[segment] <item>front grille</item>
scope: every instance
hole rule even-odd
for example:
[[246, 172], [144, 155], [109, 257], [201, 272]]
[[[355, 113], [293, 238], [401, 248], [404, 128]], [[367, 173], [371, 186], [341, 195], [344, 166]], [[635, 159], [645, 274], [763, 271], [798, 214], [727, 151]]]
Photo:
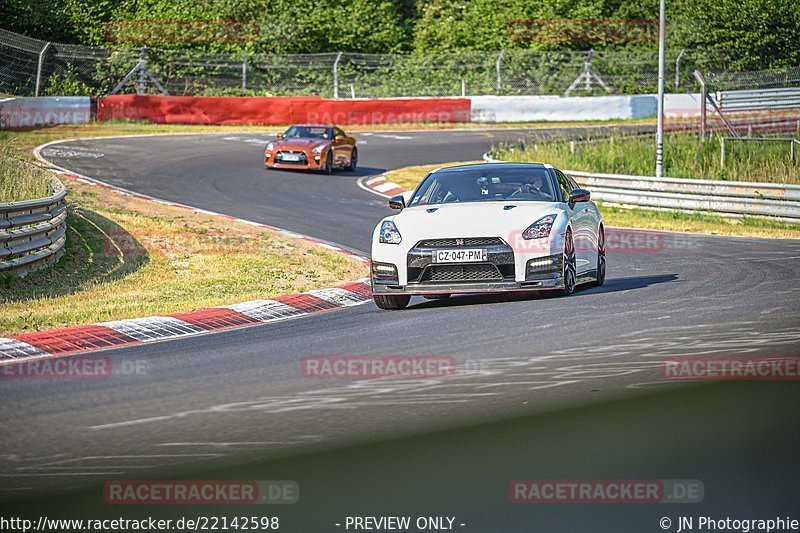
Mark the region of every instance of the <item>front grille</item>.
[[496, 266], [491, 264], [466, 264], [464, 265], [431, 265], [424, 271], [420, 280], [422, 282], [456, 282], [479, 281], [498, 281], [504, 278]]
[[445, 247], [468, 246], [485, 246], [504, 245], [505, 243], [501, 238], [495, 237], [469, 237], [464, 239], [451, 238], [433, 239], [423, 240], [418, 243], [416, 247], [419, 248], [436, 248]]
[[[298, 165], [307, 165], [308, 163], [307, 155], [303, 152], [294, 152], [290, 151], [286, 152], [282, 151], [278, 151], [275, 156], [275, 161], [282, 164], [289, 165], [295, 164]], [[287, 161], [283, 160], [284, 153], [289, 153], [301, 156], [299, 161]]]

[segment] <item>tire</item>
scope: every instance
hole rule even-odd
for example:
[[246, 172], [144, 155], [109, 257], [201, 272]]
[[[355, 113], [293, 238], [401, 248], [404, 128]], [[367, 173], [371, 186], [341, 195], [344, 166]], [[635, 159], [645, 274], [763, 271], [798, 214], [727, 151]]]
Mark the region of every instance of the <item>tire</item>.
[[596, 277], [595, 286], [601, 286], [604, 284], [606, 275], [606, 263], [605, 240], [604, 228], [600, 226], [598, 234], [598, 253], [596, 271]]
[[356, 148], [353, 148], [353, 150], [351, 154], [350, 164], [346, 167], [346, 170], [351, 171], [355, 171], [357, 167], [358, 157], [358, 153]]
[[328, 175], [332, 174], [333, 168], [333, 157], [332, 150], [329, 150], [327, 155], [326, 158], [326, 163], [324, 169], [323, 167], [323, 172], [327, 175]]
[[373, 299], [378, 308], [385, 310], [400, 310], [405, 308], [408, 304], [411, 298], [411, 295], [399, 295], [395, 296], [387, 295], [373, 295]]
[[571, 229], [568, 229], [565, 238], [564, 249], [562, 263], [562, 276], [564, 280], [564, 286], [559, 293], [563, 296], [571, 295], [574, 291], [576, 286], [576, 258], [574, 244]]
[[453, 295], [449, 294], [437, 294], [433, 295], [423, 295], [423, 298], [430, 300], [445, 300], [451, 297]]

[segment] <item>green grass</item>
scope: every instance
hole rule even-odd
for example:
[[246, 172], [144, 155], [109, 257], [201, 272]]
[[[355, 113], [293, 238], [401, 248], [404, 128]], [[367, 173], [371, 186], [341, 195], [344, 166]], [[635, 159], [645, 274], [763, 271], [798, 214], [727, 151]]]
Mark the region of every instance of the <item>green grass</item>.
[[[789, 144], [785, 142], [726, 142], [725, 167], [720, 163], [720, 137], [716, 136], [703, 144], [695, 134], [676, 133], [665, 136], [665, 176], [680, 178], [796, 184], [800, 183], [800, 146], [796, 145], [796, 160], [792, 162], [789, 156]], [[652, 176], [655, 171], [655, 141], [653, 136], [618, 136], [610, 138], [571, 143], [567, 142], [535, 143], [522, 146], [501, 146], [494, 152], [497, 158], [512, 161], [546, 162], [568, 170]]]
[[0, 203], [11, 202], [44, 198], [51, 195], [53, 183], [51, 174], [45, 171], [9, 155], [11, 150], [5, 147], [0, 146]]
[[56, 265], [21, 278], [8, 274], [0, 276], [0, 336], [16, 333], [128, 318], [175, 313], [327, 287], [367, 276], [366, 266], [357, 261], [306, 242], [249, 225], [125, 196], [103, 188], [68, 179], [70, 201], [66, 251]]

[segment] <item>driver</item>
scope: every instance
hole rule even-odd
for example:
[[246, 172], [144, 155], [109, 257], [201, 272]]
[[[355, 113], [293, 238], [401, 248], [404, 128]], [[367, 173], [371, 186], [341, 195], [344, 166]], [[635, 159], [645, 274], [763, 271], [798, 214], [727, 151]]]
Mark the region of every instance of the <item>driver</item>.
[[[552, 195], [548, 191], [545, 186], [543, 176], [540, 174], [535, 174], [531, 179], [529, 183], [529, 187], [533, 188], [540, 197], [547, 199], [553, 199]], [[533, 189], [529, 192], [533, 193]]]

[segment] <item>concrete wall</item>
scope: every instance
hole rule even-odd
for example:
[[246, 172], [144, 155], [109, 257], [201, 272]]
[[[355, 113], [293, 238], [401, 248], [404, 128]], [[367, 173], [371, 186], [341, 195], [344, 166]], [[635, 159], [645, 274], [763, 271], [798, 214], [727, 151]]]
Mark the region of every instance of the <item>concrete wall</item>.
[[[616, 95], [588, 97], [534, 96], [476, 96], [463, 99], [394, 99], [365, 101], [375, 108], [369, 116], [352, 112], [348, 106], [368, 105], [359, 100], [327, 100], [307, 97], [305, 107], [318, 114], [332, 105], [342, 107], [347, 113], [315, 116], [314, 121], [332, 121], [343, 124], [380, 123], [409, 121], [428, 122], [461, 122], [469, 120], [480, 123], [538, 121], [571, 121], [655, 118], [657, 110], [656, 95]], [[91, 106], [89, 97], [42, 97], [38, 98], [13, 98], [0, 100], [0, 129], [59, 124], [76, 124], [89, 122], [91, 118]], [[700, 112], [700, 94], [665, 94], [665, 113], [667, 118], [698, 117]], [[256, 120], [252, 117], [236, 122], [231, 113], [223, 113], [225, 120], [213, 121], [203, 114], [201, 123], [245, 123]], [[170, 102], [178, 98], [142, 97], [126, 95], [102, 100], [125, 99]], [[131, 116], [126, 118], [148, 119], [157, 122], [167, 121], [168, 112], [159, 108], [156, 117]], [[240, 106], [259, 99], [229, 98]], [[292, 118], [282, 116], [276, 123], [292, 122]], [[433, 109], [438, 112], [429, 118], [423, 113]], [[400, 102], [410, 109], [395, 110]], [[264, 105], [257, 107], [263, 115]], [[382, 118], [373, 116], [377, 110]], [[199, 101], [214, 99], [192, 99]]]
[[580, 97], [547, 96], [480, 96], [472, 97], [472, 121], [481, 123], [504, 122], [541, 121], [601, 120], [646, 118], [656, 116], [657, 100], [653, 95], [632, 95]]
[[[471, 117], [473, 122], [483, 123], [537, 121], [571, 121], [655, 118], [657, 113], [657, 95], [615, 95], [613, 96], [575, 97], [549, 96], [479, 96], [471, 97], [472, 105]], [[665, 94], [665, 117], [671, 118], [700, 116], [700, 94]]]
[[58, 124], [78, 124], [90, 122], [91, 116], [91, 102], [89, 97], [73, 97], [37, 97], [0, 99], [0, 129], [5, 129]]
[[698, 92], [694, 94], [665, 94], [665, 117], [670, 118], [695, 117], [700, 117], [700, 110], [701, 96]]

